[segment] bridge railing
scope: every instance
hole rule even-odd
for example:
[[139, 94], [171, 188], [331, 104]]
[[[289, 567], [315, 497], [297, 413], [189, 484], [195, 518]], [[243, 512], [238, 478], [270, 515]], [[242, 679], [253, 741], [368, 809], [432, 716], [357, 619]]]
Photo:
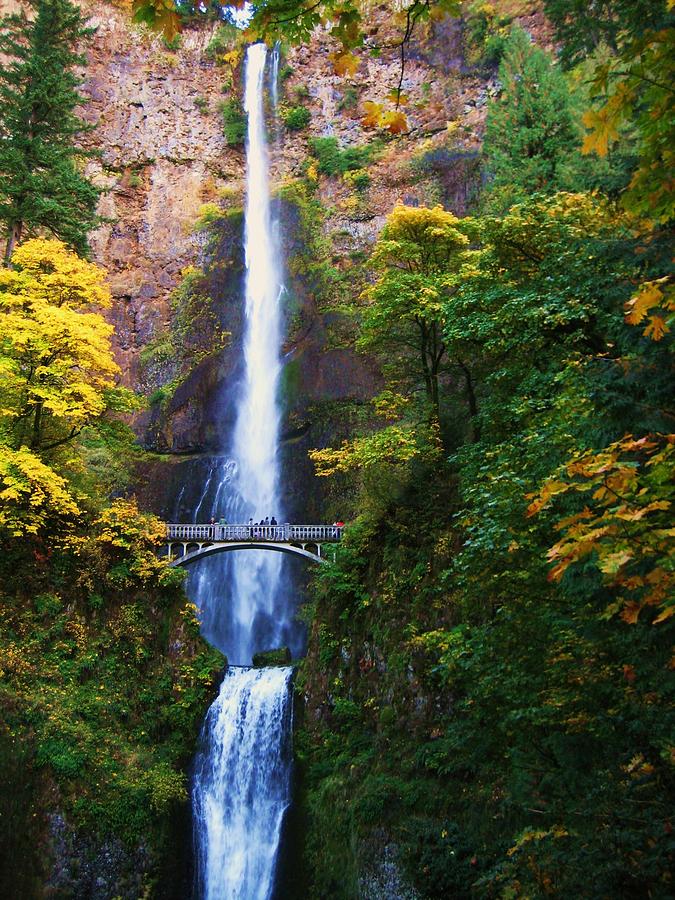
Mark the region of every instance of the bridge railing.
[[293, 525], [287, 524], [274, 526], [256, 525], [184, 524], [167, 524], [167, 539], [179, 541], [219, 541], [258, 540], [280, 542], [296, 541], [301, 543], [316, 542], [335, 542], [341, 540], [343, 527], [335, 525]]

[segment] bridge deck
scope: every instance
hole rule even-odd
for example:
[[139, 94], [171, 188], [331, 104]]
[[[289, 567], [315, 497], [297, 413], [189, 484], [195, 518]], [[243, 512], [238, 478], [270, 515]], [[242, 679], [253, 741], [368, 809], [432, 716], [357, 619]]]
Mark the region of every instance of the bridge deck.
[[244, 540], [284, 543], [296, 542], [302, 544], [312, 543], [337, 542], [342, 538], [343, 527], [336, 525], [293, 525], [288, 524], [269, 526], [235, 524], [231, 525], [213, 524], [167, 524], [167, 538], [169, 542], [199, 542], [203, 541], [216, 542], [240, 542]]

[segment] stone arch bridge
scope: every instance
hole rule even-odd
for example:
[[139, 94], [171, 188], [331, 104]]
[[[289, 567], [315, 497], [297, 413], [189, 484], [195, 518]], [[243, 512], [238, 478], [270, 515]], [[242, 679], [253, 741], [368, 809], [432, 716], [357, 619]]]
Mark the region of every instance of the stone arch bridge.
[[295, 525], [287, 524], [272, 526], [262, 525], [182, 524], [167, 524], [168, 555], [171, 567], [184, 566], [216, 553], [238, 550], [268, 550], [300, 556], [317, 563], [323, 563], [327, 561], [322, 549], [325, 544], [334, 544], [342, 539], [343, 526], [334, 525]]

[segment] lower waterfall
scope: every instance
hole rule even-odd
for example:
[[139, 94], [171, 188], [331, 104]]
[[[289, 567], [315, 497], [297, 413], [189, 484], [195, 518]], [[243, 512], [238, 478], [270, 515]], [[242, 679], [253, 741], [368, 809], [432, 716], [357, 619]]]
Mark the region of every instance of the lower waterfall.
[[290, 798], [290, 776], [292, 706], [290, 696], [291, 667], [259, 669], [231, 670], [226, 674], [218, 697], [209, 711], [203, 727], [202, 748], [195, 761], [193, 811], [196, 825], [197, 877], [199, 896], [209, 900], [228, 898], [239, 900], [265, 900], [271, 895], [282, 823]]

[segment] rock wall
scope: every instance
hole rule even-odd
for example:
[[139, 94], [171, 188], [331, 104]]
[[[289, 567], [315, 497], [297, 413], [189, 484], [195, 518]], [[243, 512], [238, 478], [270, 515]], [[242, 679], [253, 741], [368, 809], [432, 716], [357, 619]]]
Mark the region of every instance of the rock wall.
[[241, 179], [243, 162], [240, 152], [227, 152], [217, 105], [222, 98], [223, 72], [204, 55], [216, 27], [211, 23], [183, 32], [179, 51], [167, 50], [162, 38], [130, 22], [129, 11], [101, 2], [81, 4], [96, 32], [89, 48], [82, 92], [89, 99], [82, 114], [95, 128], [88, 140], [102, 155], [90, 165], [91, 174], [105, 190], [99, 209], [107, 221], [90, 239], [95, 259], [108, 270], [115, 303], [111, 316], [116, 329], [116, 352], [127, 385], [138, 385], [138, 357], [141, 350], [169, 320], [168, 298], [185, 266], [200, 259], [203, 239], [191, 231], [202, 205], [216, 198], [219, 189]]
[[[124, 383], [149, 395], [171, 382], [171, 364], [149, 378], [143, 367], [143, 350], [169, 327], [174, 314], [169, 300], [185, 266], [196, 264], [208, 270], [206, 281], [220, 324], [232, 333], [231, 349], [199, 360], [166, 402], [135, 417], [135, 427], [144, 446], [162, 454], [211, 454], [219, 447], [236, 385], [236, 362], [241, 334], [241, 235], [226, 230], [215, 242], [193, 228], [203, 205], [242, 195], [245, 173], [244, 149], [226, 145], [220, 103], [241, 94], [241, 74], [220, 66], [207, 49], [219, 25], [203, 20], [184, 28], [178, 49], [169, 49], [162, 37], [131, 21], [128, 3], [79, 0], [95, 33], [88, 48], [82, 92], [88, 98], [81, 114], [95, 127], [85, 140], [100, 155], [89, 163], [90, 174], [104, 189], [99, 211], [106, 221], [91, 237], [94, 259], [107, 269], [115, 303], [108, 316], [115, 326], [115, 351]], [[356, 296], [368, 275], [362, 264], [395, 203], [442, 205], [462, 216], [475, 195], [479, 174], [479, 151], [488, 98], [498, 90], [493, 71], [466, 64], [464, 20], [448, 18], [421, 28], [410, 46], [402, 82], [409, 130], [395, 137], [363, 127], [364, 101], [385, 102], [401, 77], [398, 51], [384, 51], [377, 58], [359, 50], [359, 67], [351, 77], [336, 76], [330, 56], [337, 46], [328, 29], [318, 29], [309, 45], [290, 49], [282, 65], [281, 104], [307, 106], [311, 116], [308, 128], [295, 132], [279, 127], [271, 162], [274, 185], [306, 175], [311, 137], [334, 136], [341, 146], [360, 146], [379, 138], [383, 145], [368, 169], [370, 187], [357, 191], [347, 178], [317, 174], [316, 195], [324, 215], [315, 223], [327, 260]], [[289, 311], [284, 432], [290, 494], [304, 493], [313, 475], [305, 451], [339, 440], [353, 426], [345, 408], [365, 404], [377, 387], [377, 369], [352, 349], [350, 332], [339, 310], [341, 297], [318, 296], [312, 279], [291, 270], [288, 283], [295, 308]], [[369, 36], [384, 45], [393, 38], [390, 3], [381, 3], [370, 8]], [[155, 509], [166, 508], [163, 479], [157, 472], [140, 491]], [[513, 3], [517, 20], [532, 31], [543, 27], [536, 3]], [[291, 252], [300, 241], [293, 215], [285, 215], [283, 241]], [[319, 514], [323, 495], [316, 491], [308, 509]], [[0, 0], [0, 10], [17, 8], [16, 0]]]
[[[205, 264], [204, 236], [192, 230], [202, 204], [216, 200], [224, 189], [236, 195], [243, 188], [244, 151], [226, 146], [218, 104], [224, 99], [225, 72], [205, 52], [217, 26], [203, 21], [183, 31], [179, 49], [167, 50], [162, 38], [130, 22], [128, 12], [105, 3], [81, 0], [96, 32], [88, 52], [83, 93], [89, 98], [83, 114], [96, 128], [88, 139], [102, 155], [91, 164], [91, 173], [106, 190], [99, 209], [107, 222], [91, 237], [95, 259], [108, 270], [115, 303], [110, 317], [116, 328], [116, 355], [126, 384], [148, 390], [158, 386], [144, 383], [140, 353], [171, 322], [170, 296], [186, 264]], [[340, 178], [320, 176], [317, 194], [326, 213], [321, 228], [337, 267], [356, 254], [367, 252], [396, 200], [417, 203], [441, 201], [463, 213], [477, 137], [473, 136], [456, 155], [441, 153], [428, 177], [411, 179], [410, 161], [416, 153], [445, 145], [446, 123], [460, 115], [469, 84], [462, 69], [461, 26], [455, 19], [435, 26], [442, 31], [442, 51], [435, 33], [416, 46], [406, 68], [403, 86], [408, 98], [409, 133], [391, 141], [370, 170], [371, 188], [357, 200], [352, 187]], [[309, 137], [335, 135], [344, 146], [364, 144], [375, 136], [361, 125], [363, 99], [381, 100], [398, 80], [397, 56], [364, 57], [356, 74], [347, 80], [335, 75], [329, 56], [335, 44], [327, 31], [319, 31], [310, 46], [289, 50], [281, 99], [292, 106], [299, 95], [312, 114], [308, 130], [297, 133], [282, 131], [272, 161], [275, 182], [305, 174]], [[293, 292], [302, 298], [305, 333], [288, 347], [289, 358], [300, 360], [284, 432], [292, 442], [307, 434], [302, 455], [315, 437], [327, 443], [332, 429], [308, 436], [309, 408], [325, 401], [361, 401], [372, 393], [376, 371], [347, 345], [328, 347], [334, 314], [319, 310], [310, 285], [296, 285]], [[155, 410], [137, 419], [138, 434], [148, 448], [170, 453], [211, 453], [219, 430], [214, 421], [231, 391], [232, 364], [214, 359], [200, 364], [158, 417]], [[241, 316], [232, 309], [232, 287], [218, 260], [222, 278], [209, 277], [210, 288], [220, 304], [230, 303], [221, 316], [232, 332], [233, 354], [237, 351]], [[373, 12], [373, 30], [386, 29], [386, 4]], [[231, 90], [236, 97], [241, 90], [236, 81]], [[303, 462], [303, 478], [311, 471]]]

